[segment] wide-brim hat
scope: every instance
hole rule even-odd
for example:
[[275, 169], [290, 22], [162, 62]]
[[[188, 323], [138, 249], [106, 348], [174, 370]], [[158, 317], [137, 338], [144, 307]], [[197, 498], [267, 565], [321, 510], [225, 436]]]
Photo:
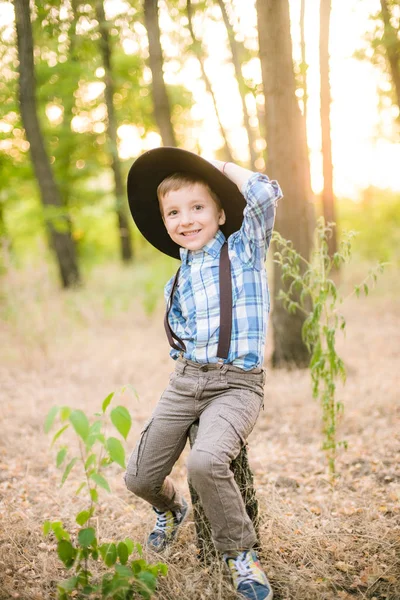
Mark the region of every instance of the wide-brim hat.
[[180, 258], [179, 247], [169, 236], [162, 219], [157, 194], [157, 189], [160, 183], [167, 177], [177, 172], [191, 174], [205, 181], [218, 196], [226, 216], [226, 223], [220, 227], [226, 238], [241, 228], [245, 200], [237, 186], [208, 161], [191, 152], [172, 147], [161, 147], [150, 150], [139, 157], [134, 163], [129, 171], [127, 185], [129, 205], [132, 216], [138, 228], [144, 237], [156, 248], [166, 254], [175, 258]]

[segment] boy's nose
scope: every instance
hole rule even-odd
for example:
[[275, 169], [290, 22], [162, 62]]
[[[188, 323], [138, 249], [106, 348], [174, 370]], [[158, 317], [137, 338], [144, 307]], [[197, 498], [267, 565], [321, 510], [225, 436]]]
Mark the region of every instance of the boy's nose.
[[189, 213], [187, 214], [182, 214], [181, 217], [181, 225], [185, 226], [190, 225], [193, 223], [193, 218], [191, 214]]

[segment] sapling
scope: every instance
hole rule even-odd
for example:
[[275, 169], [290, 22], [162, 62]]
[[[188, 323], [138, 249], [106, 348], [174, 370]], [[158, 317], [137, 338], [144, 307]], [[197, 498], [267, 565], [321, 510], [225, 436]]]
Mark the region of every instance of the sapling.
[[[125, 469], [125, 451], [120, 439], [106, 434], [109, 419], [120, 436], [125, 440], [131, 427], [131, 418], [128, 410], [123, 406], [117, 406], [108, 413], [108, 408], [114, 395], [112, 392], [103, 401], [101, 410], [91, 424], [85, 413], [79, 409], [73, 410], [69, 407], [53, 407], [48, 413], [44, 428], [46, 433], [50, 432], [57, 418], [60, 426], [53, 437], [52, 446], [62, 438], [67, 430], [73, 428], [77, 442], [75, 446], [65, 444], [59, 448], [56, 458], [56, 466], [63, 469], [61, 485], [65, 483], [72, 470], [80, 467], [83, 477], [76, 491], [76, 496], [86, 491], [87, 507], [76, 514], [75, 520], [80, 527], [76, 535], [72, 536], [64, 527], [60, 521], [46, 521], [43, 527], [45, 535], [53, 533], [57, 540], [57, 553], [65, 567], [73, 572], [73, 576], [58, 583], [57, 587], [59, 600], [74, 598], [129, 600], [139, 597], [149, 599], [155, 590], [158, 576], [167, 574], [167, 566], [162, 563], [151, 565], [143, 558], [141, 545], [128, 538], [118, 542], [101, 542], [97, 538], [96, 530], [94, 526], [94, 515], [99, 520], [96, 510], [99, 498], [99, 487], [110, 493], [110, 486], [105, 474], [106, 469], [115, 462]], [[90, 570], [95, 563], [103, 563], [102, 571], [107, 570], [101, 577], [96, 577]]]
[[[329, 256], [327, 239], [332, 233], [333, 223], [326, 224], [322, 216], [317, 222], [314, 247], [309, 261], [303, 258], [293, 247], [292, 242], [285, 239], [275, 231], [272, 238], [275, 244], [274, 260], [281, 268], [283, 287], [276, 298], [282, 301], [284, 306], [289, 313], [301, 312], [306, 316], [302, 329], [302, 338], [310, 354], [310, 368], [313, 396], [321, 401], [324, 440], [322, 444], [327, 456], [329, 472], [333, 478], [336, 474], [336, 459], [338, 446], [347, 447], [347, 441], [337, 441], [337, 427], [338, 419], [343, 412], [343, 404], [335, 399], [337, 379], [345, 381], [346, 377], [345, 365], [336, 350], [336, 334], [338, 329], [345, 330], [346, 322], [343, 316], [338, 311], [338, 305], [343, 303], [344, 299], [340, 296], [332, 276], [334, 270], [350, 260], [353, 240], [355, 232], [344, 232], [337, 251], [332, 258]], [[381, 263], [370, 271], [361, 284], [356, 286], [350, 295], [363, 293], [368, 296], [370, 282], [376, 283], [377, 273], [382, 271], [386, 263]]]

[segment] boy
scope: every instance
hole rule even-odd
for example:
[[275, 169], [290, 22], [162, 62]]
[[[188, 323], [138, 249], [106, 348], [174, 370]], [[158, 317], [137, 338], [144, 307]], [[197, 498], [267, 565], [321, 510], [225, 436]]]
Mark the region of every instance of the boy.
[[252, 548], [256, 541], [254, 529], [229, 466], [253, 429], [263, 402], [264, 371], [262, 367], [269, 305], [269, 296], [264, 262], [272, 234], [276, 204], [281, 195], [280, 186], [263, 175], [251, 172], [232, 163], [209, 162], [191, 153], [175, 148], [157, 148], [143, 155], [132, 166], [128, 179], [128, 197], [133, 218], [144, 236], [158, 249], [182, 260], [179, 272], [166, 285], [167, 312], [164, 323], [176, 365], [168, 386], [143, 431], [129, 462], [125, 479], [128, 489], [151, 504], [157, 516], [156, 524], [147, 541], [148, 547], [157, 552], [164, 550], [174, 539], [187, 514], [188, 505], [168, 476], [184, 448], [190, 426], [199, 419], [198, 435], [188, 458], [188, 477], [197, 492], [210, 523], [216, 550], [221, 551], [239, 597], [255, 600], [272, 600], [272, 590]]

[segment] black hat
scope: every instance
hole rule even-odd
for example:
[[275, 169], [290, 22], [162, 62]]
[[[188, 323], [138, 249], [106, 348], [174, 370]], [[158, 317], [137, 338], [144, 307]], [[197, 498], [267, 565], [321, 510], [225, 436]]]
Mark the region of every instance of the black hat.
[[169, 236], [162, 219], [157, 194], [157, 189], [160, 183], [167, 177], [178, 172], [193, 175], [206, 182], [219, 198], [226, 215], [226, 223], [220, 227], [226, 238], [240, 228], [242, 223], [245, 200], [237, 186], [208, 161], [191, 152], [172, 147], [159, 147], [146, 152], [136, 160], [129, 171], [127, 186], [129, 205], [134, 220], [138, 228], [145, 238], [155, 247], [164, 253], [175, 258], [180, 258], [179, 247]]

